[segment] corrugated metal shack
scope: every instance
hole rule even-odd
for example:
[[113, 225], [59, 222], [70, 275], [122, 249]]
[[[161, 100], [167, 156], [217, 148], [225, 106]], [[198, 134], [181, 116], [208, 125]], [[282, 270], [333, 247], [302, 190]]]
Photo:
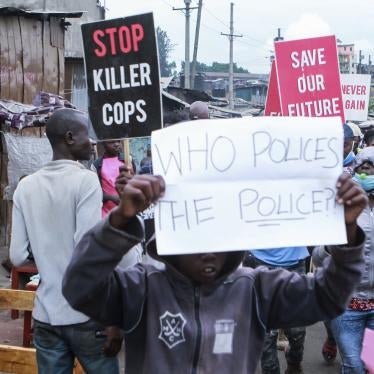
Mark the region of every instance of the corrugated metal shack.
[[[42, 90], [57, 95], [64, 95], [64, 35], [67, 25], [66, 18], [77, 18], [82, 16], [82, 12], [65, 12], [33, 11], [11, 7], [0, 7], [0, 100], [12, 100], [25, 104], [31, 104], [36, 95]], [[8, 162], [9, 156], [3, 134], [0, 143], [0, 247], [8, 247], [10, 239], [11, 217], [11, 209], [12, 205], [10, 200], [5, 200], [5, 188], [8, 184]], [[24, 137], [42, 137], [44, 133], [44, 128], [39, 127], [20, 130], [11, 129], [5, 122], [0, 122], [0, 131]]]
[[43, 91], [62, 95], [64, 88], [64, 32], [67, 24], [64, 18], [80, 17], [83, 12], [68, 13], [56, 12], [52, 13], [37, 11], [30, 11], [2, 6], [0, 10], [0, 98], [31, 104], [32, 100], [39, 91]]

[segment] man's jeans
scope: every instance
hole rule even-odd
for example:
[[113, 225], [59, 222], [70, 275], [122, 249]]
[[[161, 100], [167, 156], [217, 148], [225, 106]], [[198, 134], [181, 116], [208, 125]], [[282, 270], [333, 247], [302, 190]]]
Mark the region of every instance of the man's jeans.
[[346, 310], [345, 313], [331, 321], [331, 328], [339, 349], [339, 351], [342, 361], [341, 374], [362, 374], [366, 373], [364, 365], [360, 358], [361, 354], [363, 337], [365, 328], [374, 329], [374, 310], [365, 312], [350, 310]]
[[[272, 330], [267, 332], [265, 336], [264, 346], [261, 359], [261, 364], [262, 374], [280, 374], [280, 368], [277, 350], [277, 346], [278, 330]], [[300, 364], [303, 358], [304, 346], [306, 331], [305, 327], [297, 327], [297, 328], [284, 329], [285, 334], [289, 341], [289, 347], [286, 353], [286, 359], [289, 364], [296, 365]], [[287, 270], [296, 272], [300, 274], [305, 274], [305, 261], [303, 260], [295, 265], [286, 267], [269, 265], [255, 258], [251, 260], [254, 262], [255, 267], [262, 265], [267, 267], [270, 269], [283, 268]]]
[[117, 358], [110, 358], [103, 355], [103, 348], [106, 341], [106, 336], [101, 334], [103, 327], [92, 321], [80, 324], [64, 326], [53, 326], [34, 320], [34, 333], [33, 338], [37, 354], [38, 374], [68, 374], [72, 373], [74, 360], [76, 356], [87, 374], [97, 374], [101, 373], [110, 374], [119, 374], [119, 366]]

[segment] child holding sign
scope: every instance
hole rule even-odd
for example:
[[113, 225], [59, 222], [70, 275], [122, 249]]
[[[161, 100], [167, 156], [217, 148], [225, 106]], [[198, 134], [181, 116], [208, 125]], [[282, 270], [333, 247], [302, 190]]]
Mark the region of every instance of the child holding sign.
[[154, 240], [147, 247], [152, 256], [165, 263], [165, 269], [159, 270], [149, 265], [139, 264], [125, 271], [114, 269], [123, 255], [143, 237], [143, 228], [136, 215], [164, 195], [165, 185], [161, 177], [147, 175], [134, 177], [121, 187], [121, 198], [119, 206], [113, 210], [109, 216], [86, 234], [77, 247], [64, 278], [63, 293], [72, 306], [104, 324], [120, 326], [126, 332], [126, 373], [255, 373], [261, 353], [266, 330], [311, 324], [317, 321], [334, 317], [343, 312], [350, 295], [361, 276], [362, 264], [362, 249], [365, 235], [355, 222], [367, 203], [367, 197], [360, 187], [356, 186], [348, 175], [341, 176], [337, 183], [337, 203], [345, 205], [345, 218], [348, 240], [348, 246], [333, 246], [329, 248], [331, 256], [316, 273], [315, 277], [303, 276], [282, 269], [271, 270], [261, 267], [256, 269], [238, 268], [243, 258], [243, 252], [201, 254], [158, 257]]

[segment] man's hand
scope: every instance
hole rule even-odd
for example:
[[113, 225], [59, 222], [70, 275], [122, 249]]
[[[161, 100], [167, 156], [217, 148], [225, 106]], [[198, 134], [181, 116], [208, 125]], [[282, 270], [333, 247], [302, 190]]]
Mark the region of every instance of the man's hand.
[[103, 201], [104, 203], [108, 201], [110, 201], [117, 205], [118, 205], [120, 201], [119, 197], [115, 195], [111, 195], [106, 193], [103, 193]]
[[348, 174], [344, 174], [339, 177], [337, 184], [337, 194], [336, 199], [338, 203], [344, 205], [345, 215], [345, 222], [347, 230], [348, 245], [355, 245], [356, 241], [357, 223], [357, 219], [367, 205], [368, 203], [368, 199], [367, 195], [360, 186], [356, 184]]
[[103, 352], [105, 356], [110, 357], [115, 357], [121, 349], [123, 339], [123, 335], [121, 331], [118, 327], [112, 326], [105, 328], [105, 333], [107, 337], [104, 347]]
[[120, 172], [117, 178], [116, 177], [115, 186], [116, 190], [119, 196], [123, 193], [123, 189], [130, 179], [134, 176], [134, 172], [133, 171], [132, 166], [127, 166], [129, 165], [125, 164], [119, 168], [119, 172]]
[[164, 195], [165, 189], [165, 184], [163, 178], [159, 176], [147, 175], [137, 175], [128, 180], [123, 189], [120, 196], [120, 203], [118, 207], [113, 210], [110, 216], [110, 223], [114, 228], [123, 229], [129, 220], [141, 212], [148, 208], [151, 204], [156, 203], [158, 199]]

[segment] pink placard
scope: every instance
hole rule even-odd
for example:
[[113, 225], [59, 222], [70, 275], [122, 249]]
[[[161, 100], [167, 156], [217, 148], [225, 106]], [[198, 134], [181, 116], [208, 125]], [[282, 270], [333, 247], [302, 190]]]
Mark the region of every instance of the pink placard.
[[264, 116], [281, 116], [281, 109], [279, 95], [278, 83], [277, 79], [276, 64], [274, 60], [272, 63], [270, 76], [269, 80], [269, 84], [266, 101], [265, 105]]
[[366, 368], [369, 372], [369, 374], [374, 374], [374, 330], [368, 329], [366, 329], [365, 332], [364, 336], [362, 349], [361, 356], [362, 361], [365, 363]]
[[329, 117], [332, 116], [340, 116], [344, 123], [344, 115], [336, 40], [335, 36], [327, 36], [300, 40], [275, 42], [276, 65], [281, 106], [283, 116]]

